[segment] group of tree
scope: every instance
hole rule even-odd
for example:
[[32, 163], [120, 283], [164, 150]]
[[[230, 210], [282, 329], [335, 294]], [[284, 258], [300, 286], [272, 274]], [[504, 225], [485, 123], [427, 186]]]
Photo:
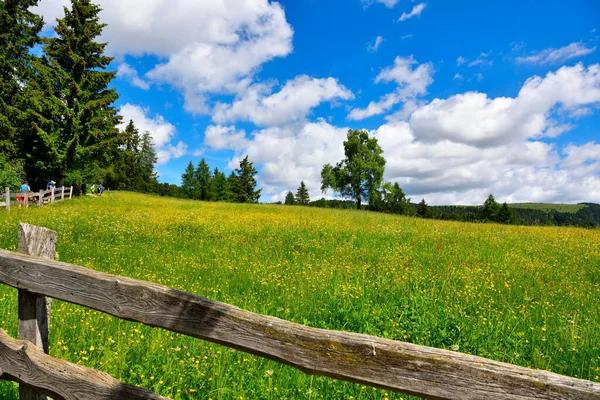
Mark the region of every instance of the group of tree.
[[[99, 20], [100, 7], [89, 0], [72, 0], [70, 8], [64, 7], [64, 18], [57, 19], [53, 35], [43, 38], [40, 33], [44, 25], [42, 18], [31, 11], [39, 0], [2, 0], [0, 4], [0, 163], [4, 172], [0, 175], [0, 185], [17, 186], [22, 179], [28, 179], [32, 187], [41, 187], [51, 178], [62, 184], [103, 181], [111, 187], [145, 191], [156, 185], [153, 169], [156, 158], [150, 134], [140, 135], [131, 122], [124, 132], [118, 128], [121, 118], [115, 105], [118, 95], [115, 88], [109, 87], [117, 72], [107, 70], [113, 58], [104, 55], [106, 44], [96, 41], [105, 26]], [[41, 55], [33, 51], [34, 46], [41, 46]]]
[[[191, 160], [181, 178], [182, 182], [181, 193], [164, 193], [164, 195], [170, 195], [175, 194], [175, 197], [183, 197], [197, 200], [208, 201], [218, 201], [248, 203], [258, 203], [262, 189], [257, 189], [257, 182], [255, 178], [257, 171], [249, 160], [247, 155], [240, 162], [238, 167], [227, 176], [216, 168], [212, 171], [204, 158], [199, 162], [196, 168]], [[177, 190], [169, 186], [161, 186], [168, 191], [177, 192]], [[159, 186], [158, 194], [163, 194]]]
[[300, 185], [297, 190], [295, 195], [290, 191], [287, 193], [284, 204], [288, 205], [292, 205], [296, 204], [301, 205], [309, 205], [310, 201], [309, 193], [304, 181], [301, 181]]

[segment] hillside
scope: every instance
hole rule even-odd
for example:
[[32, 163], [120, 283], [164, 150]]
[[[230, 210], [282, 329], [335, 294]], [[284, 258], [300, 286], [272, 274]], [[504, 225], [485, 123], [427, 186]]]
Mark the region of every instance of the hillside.
[[589, 206], [583, 203], [579, 204], [566, 204], [544, 203], [513, 203], [508, 205], [512, 208], [538, 210], [546, 212], [550, 212], [555, 211], [563, 213], [576, 213], [580, 210]]
[[[358, 332], [468, 353], [600, 382], [600, 308], [600, 230], [571, 228], [511, 226], [431, 220], [351, 210], [334, 210], [306, 207], [212, 203], [156, 197], [123, 192], [110, 192], [99, 198], [83, 198], [42, 208], [0, 210], [0, 247], [16, 251], [18, 222], [37, 224], [59, 231], [58, 250], [61, 260], [112, 273], [155, 282], [225, 302], [253, 311], [316, 327]], [[358, 398], [363, 399], [408, 398], [386, 391], [303, 374], [295, 369], [219, 346], [113, 318], [94, 311], [57, 301], [52, 304], [51, 355], [107, 372], [125, 382], [140, 385], [174, 399]], [[0, 285], [0, 326], [16, 337], [17, 291]], [[14, 384], [0, 381], [0, 399], [17, 399]]]

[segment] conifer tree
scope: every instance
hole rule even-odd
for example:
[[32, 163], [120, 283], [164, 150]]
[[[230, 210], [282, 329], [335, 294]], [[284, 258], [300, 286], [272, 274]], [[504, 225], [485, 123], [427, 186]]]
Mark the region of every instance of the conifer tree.
[[[37, 85], [38, 91], [52, 97], [53, 106], [51, 110], [40, 110], [39, 117], [41, 122], [36, 133], [40, 142], [47, 148], [39, 150], [51, 154], [55, 165], [50, 165], [45, 169], [54, 169], [58, 179], [62, 180], [67, 170], [81, 167], [89, 163], [107, 164], [117, 148], [122, 142], [122, 137], [117, 126], [121, 120], [114, 103], [118, 97], [116, 89], [108, 86], [117, 74], [113, 71], [105, 71], [113, 59], [104, 55], [106, 44], [95, 41], [106, 25], [99, 22], [100, 7], [89, 0], [72, 0], [71, 9], [64, 8], [65, 17], [57, 20], [56, 35], [46, 40], [43, 59], [39, 66], [38, 81]], [[53, 119], [53, 125], [47, 121]]]
[[211, 200], [211, 181], [212, 179], [210, 169], [204, 158], [200, 162], [197, 168], [196, 173], [196, 178], [198, 183], [198, 187], [199, 195], [200, 200], [208, 201]]
[[262, 189], [255, 190], [257, 185], [255, 177], [257, 170], [253, 167], [253, 163], [248, 160], [247, 154], [244, 159], [240, 162], [240, 166], [235, 171], [235, 178], [231, 187], [234, 199], [234, 201], [242, 203], [248, 202], [251, 203], [257, 203]]
[[212, 200], [217, 201], [229, 201], [231, 196], [229, 185], [227, 178], [224, 173], [219, 171], [218, 168], [215, 168], [211, 182], [211, 196]]
[[509, 223], [513, 222], [513, 215], [512, 211], [508, 206], [506, 202], [504, 202], [500, 208], [498, 212], [497, 221], [500, 222], [505, 223]]
[[303, 181], [301, 181], [301, 183], [297, 190], [295, 199], [297, 203], [302, 205], [306, 205], [310, 202], [309, 195], [307, 188]]
[[19, 156], [19, 145], [23, 142], [23, 138], [19, 137], [21, 131], [28, 129], [33, 125], [29, 112], [31, 97], [29, 83], [33, 75], [32, 61], [35, 57], [30, 51], [34, 45], [41, 43], [39, 33], [43, 27], [43, 21], [41, 17], [31, 12], [30, 8], [37, 5], [38, 0], [2, 0], [0, 4], [0, 154], [9, 159]]
[[496, 201], [493, 195], [491, 193], [486, 200], [483, 205], [482, 212], [481, 210], [482, 219], [490, 221], [496, 221], [498, 217], [498, 214], [500, 210], [500, 205]]
[[417, 212], [416, 210], [417, 215], [423, 218], [430, 218], [432, 215], [431, 210], [423, 198], [419, 204], [417, 206]]
[[296, 201], [294, 196], [292, 192], [290, 191], [288, 191], [287, 195], [286, 195], [284, 204], [287, 205], [294, 205]]
[[188, 198], [195, 199], [199, 199], [198, 192], [198, 183], [193, 163], [190, 161], [185, 171], [182, 175], [182, 189], [186, 194]]

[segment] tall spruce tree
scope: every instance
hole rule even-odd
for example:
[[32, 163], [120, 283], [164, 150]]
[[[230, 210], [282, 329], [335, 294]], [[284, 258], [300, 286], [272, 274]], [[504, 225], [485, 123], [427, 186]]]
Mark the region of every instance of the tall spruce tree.
[[74, 168], [81, 168], [91, 162], [102, 166], [108, 164], [117, 147], [122, 143], [122, 137], [118, 128], [120, 117], [114, 104], [118, 97], [115, 87], [109, 89], [109, 85], [116, 75], [115, 71], [105, 71], [113, 59], [104, 55], [106, 43], [98, 43], [96, 39], [106, 25], [99, 22], [100, 7], [89, 0], [72, 0], [71, 9], [64, 8], [65, 17], [57, 20], [56, 36], [46, 40], [42, 65], [43, 71], [39, 75], [39, 89], [52, 96], [56, 109], [62, 108], [63, 114], [57, 121], [55, 109], [45, 118], [54, 117], [55, 122], [53, 131], [40, 128], [38, 134], [47, 147], [46, 151], [53, 155], [54, 165], [47, 169], [54, 169], [58, 179], [62, 180], [67, 170]]
[[229, 201], [231, 196], [229, 185], [227, 178], [224, 173], [219, 171], [218, 168], [215, 168], [211, 182], [211, 194], [212, 200], [217, 201]]
[[255, 190], [257, 185], [255, 177], [257, 170], [253, 167], [253, 163], [248, 160], [247, 154], [244, 159], [240, 162], [240, 166], [235, 171], [235, 178], [231, 187], [234, 199], [234, 201], [242, 203], [248, 202], [251, 203], [257, 203], [261, 193], [262, 189]]
[[198, 183], [198, 187], [199, 195], [200, 200], [208, 201], [212, 200], [211, 197], [211, 182], [212, 178], [210, 168], [206, 162], [204, 157], [200, 162], [196, 170], [196, 178]]
[[193, 163], [190, 161], [185, 171], [182, 175], [181, 180], [182, 178], [182, 189], [186, 194], [188, 198], [195, 199], [199, 199], [198, 190], [199, 187]]
[[309, 194], [306, 186], [302, 180], [301, 183], [297, 190], [295, 199], [297, 203], [303, 205], [307, 205], [310, 201]]
[[491, 193], [484, 203], [481, 211], [482, 219], [490, 221], [496, 221], [498, 217], [498, 214], [500, 210], [500, 205], [496, 201], [493, 195]]
[[37, 5], [38, 0], [1, 0], [0, 5], [0, 154], [9, 159], [19, 156], [19, 146], [24, 140], [19, 136], [21, 131], [30, 129], [32, 122], [29, 110], [32, 98], [29, 83], [33, 75], [32, 62], [35, 58], [30, 51], [34, 45], [41, 43], [39, 33], [43, 27], [43, 21], [41, 17], [31, 12], [30, 8]]
[[288, 192], [285, 198], [284, 204], [287, 205], [294, 205], [296, 202], [294, 195], [291, 191], [288, 191]]
[[417, 204], [417, 208], [416, 212], [417, 216], [424, 218], [430, 218], [432, 217], [432, 213], [430, 208], [425, 201], [424, 197], [418, 205]]

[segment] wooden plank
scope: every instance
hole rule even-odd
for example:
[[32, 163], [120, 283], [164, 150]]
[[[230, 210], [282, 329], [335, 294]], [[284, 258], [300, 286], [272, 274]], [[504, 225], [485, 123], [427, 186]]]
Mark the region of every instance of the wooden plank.
[[54, 204], [55, 200], [55, 187], [52, 187], [51, 190], [51, 204]]
[[470, 355], [359, 334], [310, 328], [276, 318], [248, 312], [233, 306], [156, 284], [103, 273], [56, 261], [39, 259], [29, 256], [0, 250], [0, 281], [12, 286], [89, 307], [125, 319], [165, 329], [221, 344], [288, 364], [310, 374], [318, 374], [434, 399], [502, 399], [521, 400], [534, 398], [553, 399], [600, 399], [600, 384], [543, 371], [529, 369]]
[[72, 199], [73, 190], [73, 186], [71, 186], [69, 190], [69, 199]]
[[125, 400], [134, 399], [169, 400], [165, 398], [145, 389], [125, 384], [115, 379], [108, 374], [54, 358], [45, 354], [28, 342], [11, 338], [4, 330], [0, 329], [0, 363], [2, 372], [13, 380], [27, 384], [56, 399], [74, 400], [79, 399], [90, 399], [94, 400], [107, 399]]
[[64, 200], [65, 188], [66, 187], [62, 186], [61, 191], [61, 201]]
[[[45, 353], [49, 353], [49, 324], [51, 299], [31, 293], [19, 288], [18, 295], [18, 329], [19, 339], [29, 341]], [[42, 227], [21, 223], [19, 227], [19, 253], [55, 260], [57, 236], [56, 232]], [[21, 400], [44, 400], [47, 398], [26, 385], [20, 385], [19, 391]]]
[[5, 189], [5, 194], [6, 202], [5, 200], [6, 206], [7, 211], [10, 211], [10, 207], [11, 203], [10, 198], [10, 189], [11, 188], [7, 187]]

